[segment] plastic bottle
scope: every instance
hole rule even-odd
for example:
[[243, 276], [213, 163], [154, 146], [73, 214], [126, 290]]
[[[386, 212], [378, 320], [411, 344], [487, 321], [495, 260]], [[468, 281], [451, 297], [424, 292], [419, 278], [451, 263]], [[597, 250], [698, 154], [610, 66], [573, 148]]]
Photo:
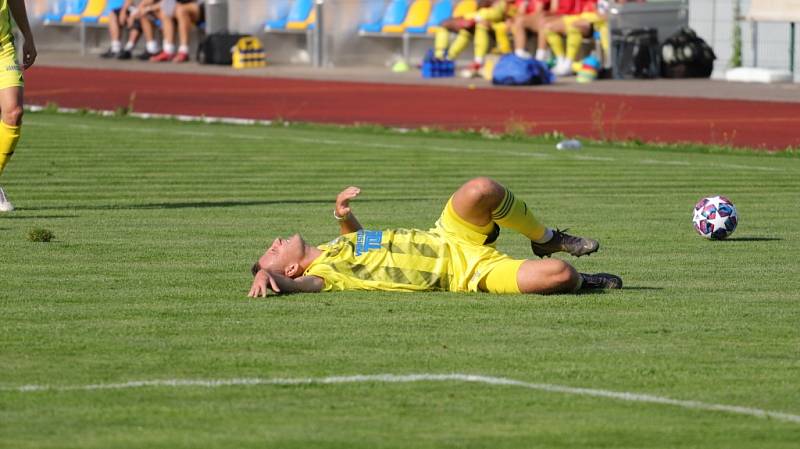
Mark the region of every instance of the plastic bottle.
[[568, 139], [560, 142], [555, 146], [559, 150], [579, 150], [583, 147], [580, 141], [575, 139]]

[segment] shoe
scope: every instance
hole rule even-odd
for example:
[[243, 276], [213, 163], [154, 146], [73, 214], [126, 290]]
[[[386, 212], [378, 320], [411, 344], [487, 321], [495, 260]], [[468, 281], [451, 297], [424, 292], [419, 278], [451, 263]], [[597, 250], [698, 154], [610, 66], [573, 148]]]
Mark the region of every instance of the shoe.
[[11, 204], [2, 188], [0, 188], [0, 212], [10, 212], [14, 210], [14, 206]]
[[119, 52], [115, 52], [110, 49], [109, 48], [106, 52], [99, 54], [100, 58], [107, 59], [115, 59], [119, 56]]
[[582, 280], [580, 290], [614, 289], [621, 289], [623, 286], [623, 280], [618, 276], [607, 273], [590, 274], [580, 273]]
[[172, 60], [174, 56], [173, 54], [162, 51], [158, 54], [154, 56], [150, 57], [149, 61], [152, 62], [166, 62]]
[[467, 68], [460, 71], [460, 76], [463, 78], [481, 78], [481, 69], [483, 65], [477, 62], [472, 62]]
[[556, 65], [553, 69], [553, 73], [558, 76], [570, 76], [574, 74], [572, 67], [572, 61], [568, 59], [564, 59], [559, 62]]
[[159, 53], [151, 53], [145, 50], [145, 51], [134, 56], [135, 59], [142, 61], [148, 61], [153, 57], [157, 55]]
[[117, 59], [122, 60], [128, 60], [132, 59], [132, 52], [129, 50], [123, 50], [118, 54]]
[[596, 252], [599, 248], [599, 244], [596, 240], [568, 235], [564, 232], [557, 229], [553, 231], [553, 237], [548, 241], [544, 243], [538, 243], [531, 240], [531, 246], [535, 255], [539, 257], [547, 257], [556, 252], [566, 252], [574, 256], [578, 257]]
[[179, 52], [175, 54], [175, 55], [172, 59], [173, 64], [174, 63], [182, 63], [187, 62], [189, 61], [189, 57], [188, 53], [184, 52]]

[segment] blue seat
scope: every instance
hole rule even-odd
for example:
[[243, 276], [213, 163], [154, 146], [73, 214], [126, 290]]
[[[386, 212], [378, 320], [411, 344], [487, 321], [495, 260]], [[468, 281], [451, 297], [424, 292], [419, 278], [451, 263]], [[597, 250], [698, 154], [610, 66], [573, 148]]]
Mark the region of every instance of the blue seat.
[[285, 29], [288, 18], [292, 5], [289, 0], [278, 0], [269, 2], [269, 15], [270, 19], [265, 22], [265, 30], [280, 30]]
[[390, 4], [388, 5], [382, 18], [378, 23], [372, 23], [362, 24], [360, 28], [360, 32], [381, 32], [384, 26], [391, 25], [401, 25], [405, 19], [409, 6], [408, 0], [392, 0]]
[[359, 29], [374, 29], [379, 31], [381, 26], [381, 21], [384, 13], [385, 1], [383, 0], [363, 0], [363, 6], [361, 12], [361, 17], [359, 21]]
[[55, 0], [51, 5], [51, 9], [42, 16], [42, 21], [46, 24], [61, 22], [65, 15], [74, 15], [82, 13], [86, 6], [87, 0]]
[[112, 10], [116, 9], [121, 8], [124, 3], [124, 0], [107, 0], [104, 7], [101, 12], [97, 15], [93, 14], [85, 15], [81, 18], [82, 21], [88, 23], [102, 23], [107, 24], [109, 15]]
[[453, 0], [439, 0], [433, 7], [430, 14], [429, 19], [426, 25], [422, 27], [410, 27], [406, 29], [407, 32], [417, 34], [428, 34], [432, 27], [436, 27], [444, 21], [452, 16], [453, 8]]

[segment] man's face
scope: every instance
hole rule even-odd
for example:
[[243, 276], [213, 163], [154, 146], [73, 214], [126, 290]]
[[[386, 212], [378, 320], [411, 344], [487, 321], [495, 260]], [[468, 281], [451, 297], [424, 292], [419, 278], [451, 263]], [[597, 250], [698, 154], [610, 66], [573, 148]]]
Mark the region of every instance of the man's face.
[[258, 262], [260, 267], [269, 271], [281, 273], [288, 276], [288, 272], [293, 265], [299, 265], [305, 255], [305, 242], [299, 234], [296, 234], [287, 238], [276, 238], [259, 259]]

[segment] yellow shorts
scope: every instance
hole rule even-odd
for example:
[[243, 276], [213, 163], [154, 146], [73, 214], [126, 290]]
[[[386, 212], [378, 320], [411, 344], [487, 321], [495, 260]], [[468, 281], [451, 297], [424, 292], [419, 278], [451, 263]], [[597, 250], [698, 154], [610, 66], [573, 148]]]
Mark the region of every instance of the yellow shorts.
[[569, 27], [576, 22], [580, 20], [583, 20], [592, 24], [593, 24], [606, 20], [595, 12], [584, 12], [584, 13], [572, 15], [567, 15], [563, 16], [563, 19], [565, 26]]
[[449, 248], [451, 261], [451, 274], [450, 291], [488, 291], [494, 293], [520, 293], [516, 280], [516, 274], [524, 260], [516, 260], [496, 250], [492, 244], [484, 244], [494, 226], [490, 226], [488, 231], [484, 228], [467, 222], [454, 211], [451, 197], [432, 231], [444, 237]]
[[22, 69], [17, 60], [16, 52], [12, 41], [10, 40], [0, 44], [0, 89], [12, 87], [20, 87], [24, 86], [24, 82]]

